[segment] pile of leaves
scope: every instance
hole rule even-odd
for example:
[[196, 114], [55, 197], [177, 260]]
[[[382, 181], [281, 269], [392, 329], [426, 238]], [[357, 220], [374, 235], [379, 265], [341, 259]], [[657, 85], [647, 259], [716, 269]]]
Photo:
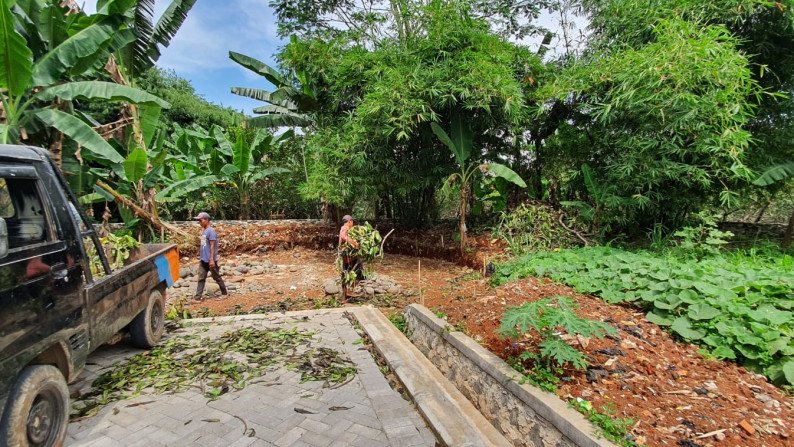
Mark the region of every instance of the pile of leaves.
[[[130, 257], [132, 251], [139, 247], [140, 243], [128, 233], [112, 234], [100, 239], [100, 241], [107, 257], [110, 266], [113, 271], [117, 270], [124, 266], [125, 261]], [[85, 244], [87, 256], [89, 260], [92, 276], [96, 279], [103, 277], [105, 274], [101, 260], [92, 241], [87, 241]]]
[[357, 373], [357, 369], [351, 361], [332, 349], [311, 347], [315, 334], [296, 330], [260, 330], [248, 328], [226, 333], [216, 339], [199, 336], [172, 338], [166, 344], [127, 359], [125, 363], [117, 364], [95, 380], [91, 391], [78, 397], [73, 407], [72, 419], [95, 415], [103, 406], [112, 402], [132, 398], [144, 392], [157, 393], [183, 391], [198, 383], [207, 398], [214, 400], [230, 391], [242, 389], [254, 379], [263, 375], [273, 366], [282, 366], [301, 373], [301, 383], [308, 381], [320, 381], [342, 383]]
[[733, 360], [751, 370], [765, 375], [778, 385], [794, 385], [794, 300], [792, 260], [788, 255], [778, 259], [765, 259], [762, 263], [749, 259], [730, 259], [720, 256], [701, 259], [661, 258], [649, 252], [630, 252], [604, 247], [586, 247], [553, 253], [543, 253], [522, 257], [497, 267], [496, 282], [503, 283], [529, 276], [547, 277], [569, 285], [579, 292], [598, 295], [609, 303], [634, 302], [647, 311], [646, 318], [651, 322], [667, 328], [683, 339], [701, 345], [701, 354], [715, 358]]
[[523, 203], [514, 210], [508, 213], [503, 213], [499, 224], [494, 231], [494, 237], [504, 240], [508, 245], [508, 251], [514, 255], [520, 256], [527, 253], [550, 250], [557, 248], [568, 248], [581, 246], [584, 242], [574, 234], [575, 229], [571, 228], [572, 224], [568, 225], [569, 229], [565, 229], [561, 220], [566, 219], [560, 212], [541, 202], [534, 203]]

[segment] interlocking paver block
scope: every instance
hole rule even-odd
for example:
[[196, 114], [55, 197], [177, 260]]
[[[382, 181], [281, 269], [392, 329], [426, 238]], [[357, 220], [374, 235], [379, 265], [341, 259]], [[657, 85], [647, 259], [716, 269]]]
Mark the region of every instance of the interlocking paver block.
[[335, 440], [331, 438], [318, 433], [312, 432], [307, 432], [301, 437], [300, 441], [305, 442], [311, 446], [320, 447], [327, 447]]
[[[298, 330], [315, 333], [312, 348], [325, 347], [337, 350], [356, 364], [359, 373], [342, 385], [311, 381], [300, 383], [300, 373], [275, 365], [241, 390], [228, 393], [210, 402], [198, 386], [175, 394], [142, 394], [134, 399], [108, 405], [95, 416], [69, 425], [66, 446], [112, 446], [169, 447], [190, 445], [229, 447], [272, 446], [389, 446], [435, 445], [435, 438], [411, 405], [392, 390], [367, 350], [354, 343], [361, 338], [342, 310], [327, 310], [198, 320], [181, 332], [167, 335], [166, 339], [194, 334], [204, 338], [217, 337], [224, 333], [246, 327]], [[110, 369], [111, 365], [143, 351], [122, 344], [103, 347], [91, 356], [89, 365], [71, 389], [87, 392], [96, 377]], [[296, 407], [311, 413], [295, 412]]]
[[301, 438], [301, 436], [307, 431], [299, 427], [294, 427], [273, 443], [279, 447], [285, 447], [291, 445]]

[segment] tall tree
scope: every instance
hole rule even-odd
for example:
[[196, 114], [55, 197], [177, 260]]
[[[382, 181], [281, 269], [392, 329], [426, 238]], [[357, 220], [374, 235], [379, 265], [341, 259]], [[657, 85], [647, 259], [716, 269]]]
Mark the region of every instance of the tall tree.
[[421, 31], [408, 37], [382, 39], [374, 49], [352, 42], [344, 34], [330, 40], [317, 38], [292, 41], [279, 56], [283, 66], [307, 75], [317, 93], [315, 123], [306, 136], [308, 182], [303, 192], [309, 197], [333, 198], [342, 207], [365, 204], [408, 225], [417, 226], [429, 224], [437, 212], [436, 194], [444, 179], [457, 170], [453, 156], [435, 136], [429, 125], [433, 121], [448, 129], [453, 115], [460, 115], [471, 125], [478, 151], [472, 159], [495, 161], [512, 149], [513, 129], [522, 113], [523, 98], [521, 84], [525, 67], [538, 58], [524, 49], [513, 45], [491, 32], [488, 23], [468, 15], [466, 3], [435, 3], [418, 9], [413, 21]]
[[[614, 186], [625, 201], [611, 213], [599, 214], [617, 229], [637, 231], [661, 222], [671, 228], [682, 224], [689, 213], [717, 203], [730, 204], [747, 188], [761, 160], [791, 151], [775, 133], [789, 133], [786, 117], [791, 115], [791, 103], [780, 95], [791, 91], [794, 32], [790, 2], [749, 1], [709, 2], [692, 1], [580, 0], [580, 12], [589, 17], [593, 37], [589, 50], [542, 91], [557, 100], [538, 104], [538, 116], [553, 125], [555, 135], [545, 140], [539, 154], [560, 152], [561, 164], [557, 173], [544, 173], [571, 179], [571, 191], [587, 195], [581, 176], [569, 175], [585, 163], [592, 167], [599, 181]], [[552, 118], [562, 112], [562, 120]]]

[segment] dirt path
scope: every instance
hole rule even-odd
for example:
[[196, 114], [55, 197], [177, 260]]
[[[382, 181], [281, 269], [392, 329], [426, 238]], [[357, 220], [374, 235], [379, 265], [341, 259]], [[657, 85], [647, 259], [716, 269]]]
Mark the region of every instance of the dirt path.
[[[697, 346], [676, 342], [663, 330], [645, 320], [642, 312], [626, 306], [606, 304], [599, 299], [578, 294], [565, 286], [530, 277], [492, 290], [477, 271], [445, 261], [389, 254], [372, 266], [377, 274], [387, 277], [402, 287], [401, 293], [358, 297], [354, 303], [371, 303], [387, 314], [398, 313], [408, 304], [418, 302], [446, 317], [451, 326], [466, 333], [504, 359], [534, 347], [539, 342], [531, 337], [517, 341], [503, 340], [494, 334], [506, 307], [557, 295], [573, 296], [581, 308], [580, 316], [609, 323], [618, 329], [618, 336], [601, 340], [569, 341], [573, 346], [586, 354], [590, 365], [590, 378], [584, 371], [564, 370], [557, 394], [565, 400], [579, 398], [591, 403], [594, 408], [610, 407], [617, 416], [632, 418], [631, 438], [643, 446], [757, 446], [780, 447], [793, 445], [794, 401], [760, 376], [728, 362], [709, 360], [697, 354]], [[222, 302], [213, 298], [197, 303], [185, 304], [193, 316], [295, 310], [346, 305], [323, 291], [323, 282], [337, 277], [333, 265], [335, 251], [295, 247], [239, 254], [226, 253], [223, 262], [231, 269], [257, 264], [268, 271], [225, 276], [238, 289]], [[169, 302], [176, 302], [189, 296], [190, 287], [169, 290]], [[193, 266], [196, 260], [190, 259], [182, 265]], [[418, 276], [421, 261], [421, 284]]]

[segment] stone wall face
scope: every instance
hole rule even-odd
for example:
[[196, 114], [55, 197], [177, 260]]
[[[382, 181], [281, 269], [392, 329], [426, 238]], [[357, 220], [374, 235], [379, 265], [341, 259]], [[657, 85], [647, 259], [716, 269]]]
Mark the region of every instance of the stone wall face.
[[569, 407], [556, 396], [529, 385], [518, 384], [519, 374], [496, 356], [460, 332], [451, 332], [451, 327], [420, 305], [411, 305], [404, 311], [409, 330], [409, 338], [446, 377], [449, 381], [455, 385], [506, 438], [517, 446], [550, 447], [606, 447], [615, 445], [591, 434], [595, 428], [580, 414]]

